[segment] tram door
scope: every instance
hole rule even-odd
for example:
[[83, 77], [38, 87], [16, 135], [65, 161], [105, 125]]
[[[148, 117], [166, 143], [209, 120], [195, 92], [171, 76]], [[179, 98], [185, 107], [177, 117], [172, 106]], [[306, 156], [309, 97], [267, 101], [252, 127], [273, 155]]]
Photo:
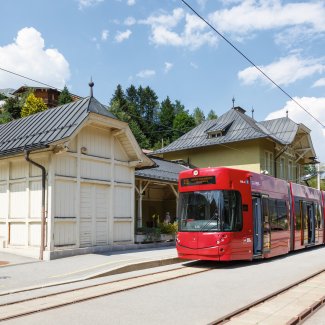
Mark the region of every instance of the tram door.
[[315, 242], [315, 221], [313, 205], [307, 203], [306, 206], [306, 210], [307, 228], [307, 238], [305, 239], [307, 242], [307, 244], [314, 244]]
[[262, 229], [262, 207], [261, 198], [259, 197], [253, 197], [253, 218], [254, 228], [253, 249], [253, 254], [256, 255], [261, 255], [262, 253], [263, 242]]
[[254, 232], [253, 251], [254, 255], [260, 255], [264, 252], [270, 251], [271, 242], [270, 223], [269, 216], [268, 197], [253, 197], [253, 212]]

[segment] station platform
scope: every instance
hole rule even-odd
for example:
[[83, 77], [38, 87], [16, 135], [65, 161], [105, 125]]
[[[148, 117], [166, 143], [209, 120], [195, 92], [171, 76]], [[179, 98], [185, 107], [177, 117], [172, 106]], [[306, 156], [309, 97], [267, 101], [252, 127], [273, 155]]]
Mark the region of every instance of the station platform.
[[177, 258], [177, 253], [175, 247], [175, 243], [170, 243], [169, 246], [145, 248], [140, 249], [117, 251], [112, 251], [93, 254], [78, 255], [49, 261], [41, 261], [36, 259], [0, 252], [0, 294], [11, 293], [21, 290], [40, 287], [44, 287], [53, 285], [80, 281], [108, 275], [113, 275], [126, 272], [134, 271], [176, 263], [182, 261]]

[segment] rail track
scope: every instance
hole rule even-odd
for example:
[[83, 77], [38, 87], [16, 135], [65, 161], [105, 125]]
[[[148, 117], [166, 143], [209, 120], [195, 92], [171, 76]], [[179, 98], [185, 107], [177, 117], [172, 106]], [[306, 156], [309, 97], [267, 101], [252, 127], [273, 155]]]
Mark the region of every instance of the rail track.
[[209, 325], [225, 324], [229, 325], [242, 324], [259, 324], [268, 325], [275, 324], [279, 325], [283, 324], [290, 325], [300, 324], [313, 314], [325, 304], [325, 270], [322, 270], [295, 283], [271, 294], [250, 304], [220, 318], [210, 323]]
[[0, 304], [0, 322], [9, 319], [21, 317], [32, 314], [77, 303], [96, 298], [142, 287], [179, 278], [201, 273], [211, 271], [211, 267], [197, 266], [183, 266], [173, 269], [146, 274], [113, 281], [108, 281], [103, 283], [88, 285], [83, 287], [71, 289], [66, 289], [61, 285], [61, 291], [53, 293], [35, 295], [27, 299], [22, 299], [11, 297], [16, 294], [10, 294], [11, 302]]

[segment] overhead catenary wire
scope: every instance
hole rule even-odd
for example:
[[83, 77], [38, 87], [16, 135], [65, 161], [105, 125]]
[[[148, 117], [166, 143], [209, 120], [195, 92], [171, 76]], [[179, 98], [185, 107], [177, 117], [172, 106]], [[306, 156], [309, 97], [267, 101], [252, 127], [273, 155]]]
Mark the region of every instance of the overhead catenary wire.
[[295, 99], [285, 90], [277, 83], [270, 77], [259, 67], [246, 55], [229, 40], [212, 25], [202, 16], [191, 6], [184, 0], [180, 0], [183, 4], [187, 6], [192, 12], [206, 24], [214, 31], [236, 51], [243, 57], [254, 67], [265, 77], [283, 93], [302, 109], [318, 123], [325, 129], [325, 125], [316, 117], [311, 113], [301, 104]]

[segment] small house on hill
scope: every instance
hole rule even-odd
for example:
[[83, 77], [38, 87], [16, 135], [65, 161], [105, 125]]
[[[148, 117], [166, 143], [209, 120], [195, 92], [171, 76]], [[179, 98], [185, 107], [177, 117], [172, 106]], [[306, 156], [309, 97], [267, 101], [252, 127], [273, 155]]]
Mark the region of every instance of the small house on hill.
[[153, 162], [143, 154], [127, 124], [119, 120], [92, 96], [24, 118], [0, 126], [0, 250], [24, 252], [36, 256], [40, 250], [40, 256], [49, 259], [84, 251], [106, 249], [116, 244], [134, 242], [134, 214], [135, 206], [134, 197], [135, 187], [134, 172], [136, 166], [150, 166]]
[[168, 160], [182, 160], [197, 167], [224, 166], [268, 174], [279, 178], [296, 181], [304, 174], [303, 165], [313, 163], [316, 155], [310, 136], [310, 130], [302, 124], [298, 124], [286, 117], [258, 122], [246, 114], [245, 110], [240, 107], [234, 107], [217, 119], [205, 121], [198, 126], [167, 146], [152, 153]]
[[58, 106], [58, 101], [60, 93], [61, 92], [54, 88], [44, 87], [39, 87], [21, 86], [21, 87], [14, 91], [12, 95], [19, 96], [31, 90], [34, 92], [35, 97], [40, 98], [44, 101], [48, 108], [52, 108]]

